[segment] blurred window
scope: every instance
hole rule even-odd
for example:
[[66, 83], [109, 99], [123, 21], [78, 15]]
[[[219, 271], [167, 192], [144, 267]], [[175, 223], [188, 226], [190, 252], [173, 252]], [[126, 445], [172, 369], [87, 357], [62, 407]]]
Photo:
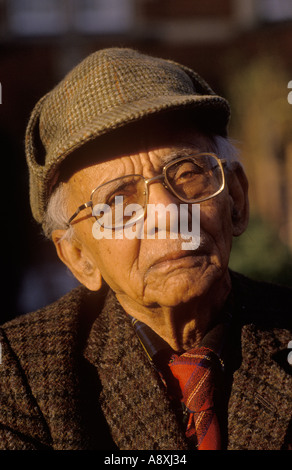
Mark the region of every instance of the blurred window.
[[127, 31], [133, 23], [133, 0], [7, 0], [8, 29], [14, 34], [19, 35], [50, 35], [66, 33], [68, 30], [92, 34], [97, 33], [117, 33]]
[[259, 0], [256, 4], [258, 16], [261, 20], [272, 22], [279, 21], [283, 21], [287, 20], [292, 19], [292, 0]]
[[78, 31], [86, 33], [104, 33], [108, 32], [113, 33], [123, 32], [129, 29], [133, 22], [133, 4], [132, 0], [75, 0], [76, 4], [75, 17], [75, 27]]
[[9, 0], [7, 3], [7, 9], [9, 29], [13, 33], [23, 35], [39, 35], [58, 34], [65, 30], [66, 26], [65, 16], [61, 7], [60, 9], [60, 0]]

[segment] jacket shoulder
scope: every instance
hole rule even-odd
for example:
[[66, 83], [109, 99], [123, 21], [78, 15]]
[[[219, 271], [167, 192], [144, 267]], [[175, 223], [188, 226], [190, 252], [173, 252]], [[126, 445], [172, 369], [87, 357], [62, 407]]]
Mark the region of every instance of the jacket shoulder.
[[237, 273], [232, 273], [232, 277], [237, 317], [235, 321], [240, 323], [240, 355], [234, 375], [231, 396], [229, 402], [229, 450], [278, 450], [288, 448], [290, 442], [289, 429], [292, 411], [291, 404], [292, 369], [288, 361], [289, 349], [288, 345], [292, 338], [291, 324], [292, 292], [290, 288], [266, 282], [256, 281]]
[[[82, 287], [78, 287], [57, 301], [37, 311], [16, 318], [4, 324], [0, 329], [1, 356], [0, 375], [0, 449], [39, 449], [50, 447], [55, 442], [62, 449], [65, 437], [70, 443], [70, 431], [73, 435], [71, 423], [74, 412], [77, 382], [74, 369], [80, 360], [80, 354], [86, 335], [86, 329], [90, 328], [90, 324], [98, 314], [98, 302], [101, 303], [102, 293], [95, 294]], [[57, 436], [60, 422], [68, 423], [68, 430], [61, 436]], [[72, 447], [77, 437], [76, 432], [71, 439]]]
[[233, 288], [233, 293], [236, 304], [241, 313], [244, 323], [253, 323], [268, 329], [275, 328], [291, 330], [292, 326], [291, 316], [292, 308], [292, 290], [290, 287], [268, 282], [253, 280], [239, 273], [231, 272], [231, 276]]
[[19, 329], [21, 329], [39, 322], [51, 319], [53, 322], [63, 316], [63, 312], [69, 313], [69, 316], [74, 316], [75, 311], [80, 301], [82, 301], [83, 296], [86, 295], [86, 290], [83, 286], [79, 286], [69, 292], [60, 298], [50, 304], [35, 311], [23, 314], [1, 325], [1, 328], [6, 331], [13, 331]]

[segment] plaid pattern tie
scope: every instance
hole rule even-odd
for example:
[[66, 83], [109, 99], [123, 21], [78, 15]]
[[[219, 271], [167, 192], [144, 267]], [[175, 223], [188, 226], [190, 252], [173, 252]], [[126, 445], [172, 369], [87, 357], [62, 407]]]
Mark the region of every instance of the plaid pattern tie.
[[189, 412], [189, 417], [186, 432], [186, 437], [191, 437], [195, 435], [197, 439], [197, 448], [200, 450], [220, 450], [220, 436], [219, 425], [215, 414], [213, 401], [214, 387], [214, 369], [213, 364], [218, 364], [218, 357], [211, 349], [204, 347], [193, 349], [179, 356], [173, 355], [169, 365], [171, 371], [174, 377], [178, 380], [182, 395], [181, 399]]

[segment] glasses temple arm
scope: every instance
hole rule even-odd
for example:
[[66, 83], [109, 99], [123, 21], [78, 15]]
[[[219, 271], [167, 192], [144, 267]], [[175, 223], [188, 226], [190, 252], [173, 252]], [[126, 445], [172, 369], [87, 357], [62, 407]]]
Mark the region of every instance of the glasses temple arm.
[[92, 201], [89, 201], [85, 203], [78, 207], [74, 214], [72, 215], [68, 221], [67, 225], [70, 226], [71, 223], [74, 218], [83, 210], [88, 207], [92, 207]]

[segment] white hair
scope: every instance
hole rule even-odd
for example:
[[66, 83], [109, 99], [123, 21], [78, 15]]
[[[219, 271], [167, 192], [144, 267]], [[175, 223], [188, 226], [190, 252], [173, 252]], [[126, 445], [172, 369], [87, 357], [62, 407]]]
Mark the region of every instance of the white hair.
[[[68, 202], [68, 186], [61, 182], [56, 188], [50, 197], [45, 216], [43, 224], [43, 230], [46, 237], [51, 239], [53, 231], [59, 229], [66, 231], [62, 239], [67, 238], [65, 239], [71, 240], [74, 234], [74, 229], [72, 226], [68, 226], [68, 220], [71, 214], [69, 214], [67, 200]], [[216, 135], [208, 138], [206, 151], [212, 151], [220, 158], [226, 160], [228, 166], [233, 161], [238, 161], [238, 151], [231, 139]]]
[[73, 227], [68, 225], [69, 214], [68, 207], [68, 187], [64, 182], [60, 182], [53, 192], [49, 200], [43, 223], [43, 229], [44, 233], [47, 238], [51, 239], [53, 231], [58, 229], [62, 230], [66, 230], [66, 238], [70, 239], [73, 235], [74, 230]]

